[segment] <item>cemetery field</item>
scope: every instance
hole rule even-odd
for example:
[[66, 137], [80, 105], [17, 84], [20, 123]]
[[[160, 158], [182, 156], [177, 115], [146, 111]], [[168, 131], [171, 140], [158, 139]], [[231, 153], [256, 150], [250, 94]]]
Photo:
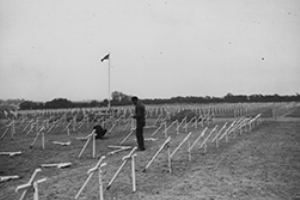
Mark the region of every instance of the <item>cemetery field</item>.
[[[124, 125], [120, 124], [102, 140], [96, 140], [96, 158], [92, 158], [92, 141], [79, 159], [78, 156], [85, 142], [77, 139], [89, 134], [96, 123], [89, 123], [80, 128], [70, 130], [69, 136], [63, 127], [54, 129], [50, 132], [45, 134], [45, 149], [42, 148], [42, 139], [38, 137], [33, 147], [29, 148], [36, 135], [35, 131], [29, 132], [27, 136], [24, 128], [25, 124], [17, 124], [13, 140], [9, 134], [0, 140], [0, 152], [11, 152], [22, 151], [20, 155], [10, 156], [0, 155], [0, 176], [18, 175], [22, 178], [0, 183], [0, 199], [10, 200], [20, 198], [20, 193], [14, 192], [17, 186], [27, 183], [36, 168], [42, 169], [37, 178], [47, 177], [46, 181], [39, 184], [39, 200], [65, 199], [72, 200], [88, 176], [87, 172], [90, 168], [94, 167], [101, 156], [106, 156], [104, 162], [108, 163], [103, 169], [104, 199], [133, 200], [144, 199], [183, 200], [252, 199], [300, 199], [300, 134], [300, 120], [266, 120], [260, 119], [260, 123], [250, 128], [237, 128], [224, 138], [218, 137], [217, 132], [223, 133], [221, 129], [225, 123], [232, 124], [234, 119], [218, 118], [218, 120], [207, 123], [182, 127], [171, 126], [166, 134], [163, 129], [153, 134], [158, 127], [146, 127], [144, 132], [146, 151], [137, 151], [135, 159], [136, 185], [136, 192], [132, 192], [132, 182], [130, 161], [126, 164], [108, 190], [105, 188], [122, 163], [122, 158], [128, 154], [130, 150], [122, 151], [109, 156], [109, 152], [114, 150], [109, 145], [136, 146], [134, 132], [125, 142], [119, 144], [131, 131]], [[99, 199], [99, 188], [97, 172], [95, 173], [77, 199]], [[165, 141], [167, 137], [171, 138], [169, 145], [170, 152], [176, 151], [172, 159], [172, 173], [169, 172], [168, 157], [168, 149], [164, 147], [148, 169], [144, 171], [146, 165]], [[58, 163], [69, 162], [73, 164], [66, 168], [42, 168], [41, 164]], [[199, 138], [201, 138], [189, 154], [188, 147]], [[57, 145], [52, 141], [71, 142], [68, 146]], [[33, 199], [33, 193], [32, 188], [25, 199]], [[214, 136], [220, 139], [217, 147], [213, 140]], [[149, 119], [147, 124], [151, 126], [155, 120]], [[167, 122], [168, 127], [173, 122]], [[4, 129], [1, 129], [1, 136]], [[186, 142], [182, 143], [186, 137]], [[191, 131], [190, 137], [187, 137]]]

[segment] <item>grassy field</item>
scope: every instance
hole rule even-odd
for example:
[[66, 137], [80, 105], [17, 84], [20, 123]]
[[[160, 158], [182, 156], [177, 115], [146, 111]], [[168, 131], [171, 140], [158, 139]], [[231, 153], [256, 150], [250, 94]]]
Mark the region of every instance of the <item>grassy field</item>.
[[[192, 160], [188, 161], [187, 146], [185, 145], [178, 151], [173, 160], [173, 174], [168, 173], [167, 162], [167, 152], [163, 151], [147, 172], [143, 172], [144, 167], [165, 139], [164, 134], [160, 131], [155, 137], [157, 141], [146, 141], [146, 152], [137, 152], [136, 165], [137, 191], [133, 194], [131, 190], [130, 164], [125, 167], [110, 189], [105, 191], [104, 199], [163, 200], [190, 199], [194, 200], [241, 199], [295, 199], [300, 196], [300, 161], [299, 157], [300, 147], [300, 121], [268, 121], [261, 124], [250, 132], [231, 135], [228, 143], [222, 140], [218, 149], [213, 143], [209, 143], [206, 154], [202, 149], [194, 149], [192, 153]], [[86, 171], [97, 163], [97, 159], [92, 159], [91, 145], [79, 160], [78, 155], [85, 142], [75, 139], [79, 136], [84, 136], [91, 132], [92, 125], [72, 133], [68, 136], [65, 131], [57, 130], [46, 135], [46, 149], [42, 150], [40, 138], [31, 150], [29, 147], [34, 137], [33, 132], [26, 137], [21, 127], [17, 128], [15, 137], [12, 141], [8, 135], [0, 142], [0, 152], [9, 151], [22, 151], [24, 154], [13, 157], [0, 156], [0, 176], [19, 175], [21, 179], [0, 183], [0, 199], [7, 200], [18, 199], [20, 194], [14, 192], [16, 186], [26, 183], [35, 169], [46, 163], [72, 162], [72, 167], [63, 169], [48, 168], [42, 171], [39, 177], [47, 177], [47, 181], [40, 184], [39, 189], [40, 199], [63, 199], [67, 200], [74, 199], [75, 195], [87, 177]], [[97, 140], [97, 156], [107, 155], [111, 150], [107, 145], [118, 145], [121, 140], [129, 132], [120, 127], [104, 140]], [[106, 161], [108, 165], [105, 168], [104, 181], [106, 185], [121, 164], [122, 158], [129, 151], [125, 151], [111, 156], [107, 156]], [[98, 181], [95, 174], [85, 189], [79, 199], [98, 199]], [[178, 135], [174, 127], [169, 133], [172, 138], [170, 147], [173, 151], [187, 134], [182, 128]], [[192, 131], [192, 142], [200, 134], [204, 127], [190, 128], [188, 132]], [[71, 146], [59, 146], [52, 143], [54, 141], [72, 141]], [[217, 124], [221, 127], [228, 120], [224, 119], [208, 126], [210, 131]], [[122, 145], [135, 146], [134, 135]], [[145, 138], [149, 138], [154, 129], [145, 129]], [[32, 191], [29, 192], [28, 199], [32, 199]]]

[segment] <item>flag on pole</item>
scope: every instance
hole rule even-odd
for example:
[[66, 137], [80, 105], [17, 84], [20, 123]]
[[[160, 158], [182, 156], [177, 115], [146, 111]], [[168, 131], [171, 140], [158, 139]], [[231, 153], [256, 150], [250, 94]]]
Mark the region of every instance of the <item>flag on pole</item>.
[[102, 58], [101, 61], [102, 62], [105, 60], [109, 59], [110, 54], [108, 54]]

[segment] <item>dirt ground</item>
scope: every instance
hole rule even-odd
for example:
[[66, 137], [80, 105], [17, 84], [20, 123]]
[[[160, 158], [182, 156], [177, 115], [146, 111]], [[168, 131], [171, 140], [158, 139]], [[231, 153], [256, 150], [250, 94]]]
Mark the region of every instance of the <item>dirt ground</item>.
[[[288, 199], [300, 199], [300, 120], [286, 120], [274, 121], [270, 120], [264, 122], [253, 130], [240, 135], [236, 134], [231, 136], [228, 143], [221, 141], [220, 147], [216, 148], [213, 143], [209, 145], [205, 154], [202, 149], [195, 148], [192, 153], [192, 161], [188, 161], [187, 147], [183, 146], [176, 154], [172, 163], [173, 173], [169, 173], [167, 169], [167, 154], [164, 150], [146, 172], [142, 172], [145, 166], [165, 139], [164, 134], [160, 132], [154, 137], [159, 140], [153, 141], [146, 141], [146, 152], [137, 152], [136, 167], [137, 191], [132, 194], [131, 189], [130, 164], [127, 164], [109, 190], [104, 192], [104, 199], [129, 200], [209, 200], [223, 200], [236, 199], [240, 200], [257, 199]], [[91, 157], [91, 145], [81, 159], [77, 157], [84, 143], [74, 138], [88, 134], [89, 128], [73, 133], [69, 136], [64, 132], [51, 133], [46, 135], [46, 149], [42, 151], [40, 139], [32, 149], [28, 148], [35, 135], [26, 136], [19, 127], [15, 138], [11, 140], [8, 136], [0, 141], [0, 152], [7, 151], [22, 151], [24, 154], [14, 157], [0, 156], [0, 176], [19, 175], [23, 178], [0, 183], [0, 199], [7, 200], [18, 199], [19, 194], [14, 191], [17, 185], [26, 183], [35, 169], [44, 163], [72, 162], [72, 167], [63, 169], [49, 168], [43, 170], [39, 177], [47, 177], [47, 181], [39, 185], [40, 200], [63, 199], [67, 200], [74, 199], [75, 195], [87, 177], [86, 171], [96, 164], [98, 160]], [[128, 132], [121, 127], [103, 140], [97, 140], [97, 156], [105, 155], [112, 150], [106, 146], [111, 145], [118, 145], [120, 141]], [[106, 161], [108, 165], [105, 167], [104, 182], [105, 186], [121, 164], [123, 156], [128, 155], [128, 150], [111, 156], [107, 156]], [[96, 173], [78, 199], [98, 199], [98, 181]], [[182, 129], [177, 136], [174, 128], [169, 132], [172, 138], [171, 149], [172, 151], [187, 134]], [[72, 141], [71, 146], [60, 146], [52, 144], [52, 140], [63, 141]], [[199, 135], [203, 128], [194, 129], [190, 128], [192, 132], [192, 141]], [[149, 138], [154, 129], [146, 129], [144, 138]], [[134, 135], [124, 145], [135, 145]], [[32, 192], [29, 192], [27, 199], [32, 199]], [[219, 128], [225, 121], [218, 120]], [[209, 126], [210, 131], [215, 123]]]

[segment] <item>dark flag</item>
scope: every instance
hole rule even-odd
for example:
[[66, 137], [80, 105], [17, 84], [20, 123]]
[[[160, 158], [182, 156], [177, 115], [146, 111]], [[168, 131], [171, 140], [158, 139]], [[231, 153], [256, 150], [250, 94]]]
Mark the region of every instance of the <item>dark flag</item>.
[[110, 54], [108, 54], [102, 58], [101, 61], [102, 62], [105, 60], [109, 59]]

